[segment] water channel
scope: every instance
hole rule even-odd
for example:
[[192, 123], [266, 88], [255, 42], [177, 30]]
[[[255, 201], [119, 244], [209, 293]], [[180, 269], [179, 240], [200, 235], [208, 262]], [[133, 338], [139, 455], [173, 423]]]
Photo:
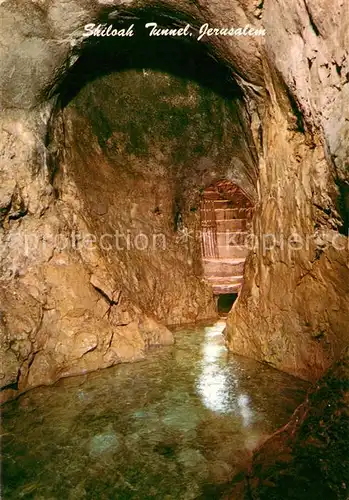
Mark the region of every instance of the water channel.
[[32, 499], [39, 500], [88, 500], [130, 499], [189, 500], [199, 498], [215, 499], [220, 497], [233, 477], [241, 469], [255, 447], [280, 426], [286, 423], [296, 407], [304, 399], [307, 383], [258, 362], [229, 354], [225, 347], [222, 333], [224, 321], [213, 324], [176, 328], [174, 332], [176, 341], [174, 346], [152, 350], [146, 360], [137, 363], [120, 365], [87, 375], [61, 380], [53, 386], [33, 389], [3, 407], [2, 424], [2, 453], [3, 457], [2, 492], [4, 500]]

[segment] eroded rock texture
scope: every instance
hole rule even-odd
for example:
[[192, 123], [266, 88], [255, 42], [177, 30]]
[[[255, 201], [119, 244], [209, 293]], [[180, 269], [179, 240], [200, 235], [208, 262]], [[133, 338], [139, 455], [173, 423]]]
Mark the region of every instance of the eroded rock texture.
[[[1, 197], [2, 250], [1, 305], [3, 336], [3, 399], [41, 383], [51, 383], [60, 377], [105, 367], [120, 362], [141, 359], [148, 347], [172, 342], [171, 332], [163, 325], [185, 323], [216, 317], [212, 292], [203, 281], [198, 232], [200, 195], [206, 186], [223, 176], [238, 182], [256, 198], [256, 158], [251, 135], [248, 130], [241, 92], [224, 66], [208, 56], [202, 47], [169, 43], [164, 47], [150, 42], [148, 37], [118, 45], [116, 41], [88, 42], [78, 47], [79, 58], [71, 50], [76, 11], [58, 3], [41, 9], [32, 4], [30, 21], [21, 6], [17, 6], [16, 20], [21, 23], [25, 33], [46, 28], [58, 45], [66, 47], [65, 60], [55, 62], [55, 73], [44, 83], [48, 73], [42, 58], [29, 47], [26, 69], [15, 65], [9, 78], [4, 83], [8, 100], [3, 117], [3, 153]], [[14, 40], [24, 49], [24, 35], [19, 29]], [[70, 26], [60, 26], [60, 34], [54, 34], [58, 16]], [[178, 64], [178, 52], [185, 50], [188, 62]], [[17, 78], [22, 95], [11, 95]], [[86, 9], [85, 22], [95, 19], [93, 11]], [[53, 52], [51, 64], [63, 53], [58, 50]], [[5, 51], [4, 58], [10, 66], [12, 60]], [[222, 79], [211, 78], [216, 70]], [[45, 20], [42, 14], [45, 9], [49, 17]]]
[[306, 401], [298, 407], [289, 423], [277, 432], [256, 451], [248, 470], [243, 478], [237, 478], [234, 490], [229, 497], [233, 500], [237, 498], [254, 500], [288, 498], [297, 500], [313, 498], [347, 499], [349, 488], [349, 463], [347, 459], [349, 452], [349, 417], [348, 408], [349, 386], [349, 350], [346, 349], [339, 361], [335, 363], [322, 379], [318, 381], [307, 397]]
[[[244, 288], [230, 316], [226, 332], [228, 345], [233, 351], [270, 362], [277, 367], [308, 379], [316, 378], [332, 363], [348, 340], [348, 161], [348, 6], [341, 0], [331, 2], [268, 0], [264, 2], [192, 2], [46, 1], [28, 2], [7, 0], [0, 5], [3, 27], [1, 34], [1, 146], [0, 186], [1, 258], [0, 304], [3, 359], [1, 381], [5, 398], [34, 385], [51, 382], [63, 376], [142, 357], [147, 346], [171, 342], [171, 334], [162, 324], [186, 322], [211, 317], [215, 314], [211, 291], [203, 284], [196, 232], [200, 191], [216, 179], [227, 177], [248, 189], [256, 201], [254, 229], [259, 241], [247, 262]], [[266, 38], [243, 37], [175, 40], [164, 47], [141, 32], [145, 20], [172, 27], [191, 23], [194, 29], [207, 21], [213, 26], [265, 26]], [[112, 22], [119, 28], [134, 22], [140, 37], [127, 41], [82, 38], [85, 23]], [[154, 233], [165, 236], [166, 252], [161, 237], [151, 251], [132, 247], [119, 252], [115, 239], [107, 249], [101, 243], [101, 236], [118, 231], [130, 235], [132, 242], [141, 230], [152, 245]], [[309, 240], [308, 247], [293, 252], [279, 243], [295, 231]], [[194, 72], [191, 65], [172, 66], [177, 50], [185, 60], [200, 61]], [[269, 250], [263, 246], [265, 233], [280, 241]], [[195, 236], [177, 242], [183, 231]]]
[[263, 19], [267, 32], [265, 51], [269, 58], [264, 81], [269, 95], [267, 108], [261, 122], [263, 141], [260, 152], [260, 202], [254, 222], [256, 234], [266, 238], [258, 242], [259, 249], [251, 254], [245, 273], [245, 287], [228, 321], [227, 338], [231, 350], [270, 362], [275, 366], [305, 378], [316, 379], [348, 343], [348, 135], [348, 41], [347, 6], [342, 1], [331, 5], [323, 1], [320, 8], [312, 2], [301, 2], [290, 5], [285, 2], [266, 2]]
[[[149, 70], [143, 71], [130, 70], [101, 77], [85, 86], [75, 99], [62, 111], [53, 149], [57, 151], [57, 173], [53, 183], [62, 203], [69, 206], [84, 219], [102, 249], [110, 272], [136, 300], [138, 305], [166, 324], [188, 323], [215, 316], [211, 292], [203, 282], [199, 234], [199, 215], [200, 193], [203, 187], [219, 176], [239, 177], [251, 189], [249, 179], [244, 177], [244, 172], [237, 171], [236, 164], [246, 165], [252, 161], [239, 124], [238, 110], [211, 91], [199, 87], [196, 83], [184, 81], [180, 78]], [[76, 206], [76, 198], [81, 198], [81, 207]], [[60, 159], [61, 142], [65, 147]]]

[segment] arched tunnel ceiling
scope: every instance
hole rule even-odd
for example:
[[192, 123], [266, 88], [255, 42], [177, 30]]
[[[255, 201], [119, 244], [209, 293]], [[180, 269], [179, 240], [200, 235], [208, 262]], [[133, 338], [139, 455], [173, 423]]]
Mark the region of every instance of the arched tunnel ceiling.
[[249, 118], [244, 107], [243, 93], [234, 78], [232, 70], [212, 53], [209, 46], [188, 39], [164, 38], [162, 44], [140, 29], [135, 37], [128, 39], [91, 37], [86, 42], [78, 58], [54, 91], [59, 95], [58, 108], [73, 108], [88, 121], [106, 155], [114, 154], [113, 161], [127, 163], [127, 159], [115, 154], [111, 145], [117, 136], [120, 143], [117, 147], [144, 157], [151, 154], [151, 145], [157, 144], [159, 154], [167, 155], [169, 164], [177, 168], [176, 177], [179, 185], [190, 190], [201, 188], [215, 180], [226, 177], [243, 186], [254, 199], [256, 195], [257, 158], [250, 130]]
[[[52, 90], [61, 96], [64, 106], [83, 85], [97, 77], [116, 71], [124, 71], [131, 68], [136, 69], [150, 68], [193, 80], [204, 86], [208, 87], [227, 98], [242, 98], [243, 92], [235, 80], [234, 72], [225, 61], [218, 56], [209, 44], [199, 43], [194, 39], [189, 37], [166, 37], [158, 38], [149, 36], [149, 32], [143, 27], [150, 19], [159, 22], [158, 16], [147, 17], [145, 13], [143, 21], [137, 22], [134, 29], [135, 35], [129, 38], [107, 37], [92, 36], [87, 38], [81, 47], [74, 63], [64, 74], [61, 82]], [[113, 29], [126, 29], [134, 19], [126, 16], [127, 22], [113, 23]]]
[[[155, 20], [162, 26], [178, 26], [190, 23], [194, 29], [206, 22], [213, 26], [224, 24], [231, 26], [244, 26], [249, 23], [258, 26], [259, 21], [254, 8], [243, 8], [237, 3], [227, 5], [223, 2], [213, 4], [208, 7], [195, 2], [174, 2], [170, 0], [159, 2], [149, 1], [133, 2], [82, 0], [74, 0], [67, 2], [52, 1], [48, 3], [36, 2], [24, 6], [19, 0], [10, 0], [1, 6], [4, 29], [2, 33], [4, 70], [2, 82], [4, 105], [10, 107], [27, 108], [36, 104], [47, 96], [47, 92], [54, 88], [81, 51], [86, 41], [83, 35], [85, 25], [89, 23], [114, 23], [118, 25], [134, 23], [140, 35], [145, 22]], [[210, 47], [210, 52], [217, 57], [222, 59], [229, 67], [233, 68], [240, 81], [246, 81], [258, 86], [263, 85], [262, 69], [257, 42], [253, 37], [241, 37], [227, 39], [213, 37], [206, 41]], [[14, 72], [13, 67], [15, 59], [17, 63]], [[11, 51], [7, 47], [10, 39]], [[26, 37], [30, 31], [32, 38]], [[39, 64], [40, 72], [35, 69]], [[19, 84], [14, 92], [15, 83]], [[205, 40], [196, 43], [204, 44]]]
[[[333, 362], [348, 343], [348, 255], [340, 249], [323, 247], [332, 237], [346, 248], [348, 226], [348, 176], [349, 18], [344, 0], [264, 0], [179, 0], [0, 0], [1, 115], [0, 218], [1, 315], [0, 326], [6, 359], [3, 398], [12, 398], [31, 387], [56, 381], [59, 377], [86, 372], [143, 356], [146, 346], [172, 341], [163, 323], [187, 323], [213, 317], [212, 291], [203, 280], [197, 232], [197, 205], [192, 188], [215, 181], [206, 174], [223, 167], [216, 177], [228, 178], [225, 159], [216, 144], [223, 144], [230, 159], [234, 157], [233, 172], [252, 173], [256, 165], [253, 145], [257, 145], [259, 156], [258, 202], [252, 223], [259, 240], [274, 234], [280, 239], [270, 253], [260, 246], [253, 249], [244, 268], [244, 287], [227, 321], [226, 340], [230, 350], [263, 361], [312, 381]], [[166, 26], [200, 25], [207, 22], [212, 26], [264, 26], [267, 37], [261, 40], [250, 37], [216, 37], [194, 43], [183, 40], [161, 46], [162, 56], [156, 60], [148, 39], [141, 48], [114, 40], [84, 40], [83, 33], [86, 23], [142, 24], [145, 18]], [[281, 245], [292, 230], [310, 237], [310, 248], [294, 254]], [[118, 241], [108, 237], [121, 231], [138, 243], [149, 242], [149, 248], [117, 248]], [[76, 234], [86, 235], [99, 241], [93, 252], [76, 245]], [[133, 103], [148, 105], [138, 130]], [[67, 249], [56, 248], [56, 235], [75, 239]], [[34, 240], [39, 245], [26, 253], [19, 242]], [[172, 130], [179, 131], [180, 140], [159, 141]], [[60, 94], [63, 108], [51, 113], [57, 101], [53, 94]], [[183, 65], [174, 65], [174, 51], [181, 51]], [[183, 103], [190, 113], [178, 120]], [[46, 167], [50, 167], [56, 192], [52, 187]], [[47, 138], [47, 124], [51, 115], [51, 136]], [[100, 63], [91, 68], [89, 55]], [[101, 248], [106, 234], [110, 248]], [[149, 104], [149, 91], [158, 108]], [[320, 247], [312, 236], [320, 236]], [[202, 118], [198, 128], [195, 115]], [[131, 137], [141, 137], [138, 145]], [[146, 53], [148, 70], [143, 67]], [[148, 126], [148, 135], [140, 133]], [[250, 141], [250, 127], [255, 141]]]
[[[220, 179], [230, 179], [256, 198], [257, 159], [242, 92], [235, 81], [232, 69], [205, 44], [169, 38], [160, 45], [144, 34], [127, 41], [106, 38], [86, 40], [69, 70], [62, 72], [54, 87], [57, 99], [47, 140], [52, 177], [58, 203], [75, 208], [92, 233], [102, 239], [106, 234], [142, 232], [150, 242], [155, 234], [165, 235], [167, 244], [166, 251], [141, 252], [137, 251], [111, 253], [103, 249], [114, 278], [122, 284], [130, 298], [138, 289], [137, 300], [144, 310], [150, 310], [150, 301], [157, 317], [178, 323], [186, 294], [192, 297], [184, 303], [192, 315], [206, 314], [212, 306], [204, 293], [200, 298], [195, 290], [205, 286], [196, 279], [201, 272], [198, 236], [196, 230], [201, 194], [205, 187]], [[174, 304], [172, 293], [153, 293], [152, 281], [162, 282], [162, 274], [175, 275], [182, 298]], [[188, 247], [180, 243], [182, 224], [192, 234], [193, 244]]]

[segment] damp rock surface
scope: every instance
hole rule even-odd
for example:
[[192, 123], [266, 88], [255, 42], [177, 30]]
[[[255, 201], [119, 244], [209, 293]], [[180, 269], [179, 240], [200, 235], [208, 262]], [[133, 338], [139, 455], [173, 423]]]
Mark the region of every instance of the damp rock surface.
[[274, 434], [255, 452], [243, 478], [236, 477], [234, 488], [227, 498], [234, 500], [239, 497], [248, 500], [275, 500], [284, 497], [296, 500], [318, 499], [347, 500], [349, 490], [349, 416], [348, 409], [349, 387], [349, 349], [346, 349], [339, 360], [310, 390], [305, 401], [295, 411], [289, 423]]
[[176, 345], [165, 348], [153, 350], [147, 359], [138, 363], [121, 365], [84, 376], [61, 380], [53, 386], [33, 389], [16, 400], [6, 404], [3, 409], [3, 498], [9, 500], [21, 498], [54, 499], [144, 499], [148, 498], [169, 499], [219, 498], [234, 476], [246, 463], [253, 449], [280, 426], [286, 423], [296, 406], [303, 400], [308, 384], [260, 363], [236, 356], [230, 356], [225, 348], [222, 335], [223, 322], [207, 326], [183, 327], [175, 332]]
[[[273, 0], [260, 2], [145, 0], [97, 2], [93, 0], [50, 1], [8, 0], [0, 3], [3, 26], [0, 35], [1, 57], [0, 178], [0, 260], [1, 366], [1, 399], [9, 399], [35, 385], [52, 383], [61, 377], [141, 358], [149, 339], [139, 325], [145, 320], [180, 323], [213, 317], [212, 293], [202, 280], [198, 240], [189, 237], [197, 226], [197, 198], [207, 179], [231, 178], [245, 186], [247, 180], [257, 199], [252, 229], [258, 240], [248, 256], [244, 272], [244, 286], [228, 320], [226, 336], [229, 349], [312, 381], [323, 375], [348, 343], [349, 288], [348, 249], [349, 178], [348, 53], [349, 14], [347, 2], [340, 0]], [[136, 228], [141, 218], [147, 234], [166, 228], [171, 241], [167, 262], [156, 252], [127, 251], [119, 260], [106, 255], [99, 243], [93, 251], [75, 251], [75, 234], [101, 234]], [[144, 35], [144, 25], [150, 18], [165, 26], [192, 25], [194, 36], [201, 25], [242, 27], [248, 24], [265, 29], [265, 36], [209, 37], [200, 41], [195, 36], [166, 43]], [[83, 35], [85, 23], [114, 23], [117, 28], [134, 21], [138, 36], [123, 42], [105, 37], [86, 40]], [[266, 234], [276, 239], [271, 248], [264, 247]], [[231, 105], [227, 107], [215, 96], [223, 93]], [[184, 234], [169, 226], [170, 212], [178, 227]], [[57, 240], [69, 240], [63, 250]], [[183, 236], [180, 251], [175, 240]], [[168, 164], [179, 174], [176, 180]], [[294, 245], [287, 242], [296, 234]], [[117, 205], [115, 193], [121, 193]]]

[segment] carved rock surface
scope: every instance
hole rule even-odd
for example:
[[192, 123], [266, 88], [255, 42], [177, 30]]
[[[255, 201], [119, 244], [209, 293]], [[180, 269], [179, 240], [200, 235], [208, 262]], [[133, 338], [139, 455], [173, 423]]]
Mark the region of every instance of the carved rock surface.
[[[0, 3], [1, 29], [0, 206], [0, 310], [3, 399], [14, 396], [29, 387], [122, 361], [140, 359], [149, 344], [169, 343], [170, 335], [159, 323], [179, 323], [212, 317], [215, 313], [211, 292], [202, 281], [198, 240], [195, 236], [179, 246], [172, 222], [177, 221], [177, 229], [195, 232], [198, 222], [197, 205], [201, 188], [220, 177], [238, 179], [257, 201], [253, 228], [258, 240], [246, 264], [244, 287], [228, 319], [226, 338], [230, 350], [265, 361], [303, 378], [315, 379], [325, 371], [348, 343], [348, 214], [349, 208], [348, 139], [348, 7], [342, 0], [328, 1], [269, 0], [264, 2], [146, 1], [40, 1], [7, 0]], [[266, 29], [266, 37], [211, 37], [203, 42], [174, 40], [180, 52], [205, 63], [207, 71], [195, 73], [199, 89], [192, 83], [179, 90], [178, 77], [188, 76], [188, 67], [183, 64], [184, 74], [168, 74], [173, 52], [157, 54], [147, 37], [120, 45], [112, 76], [103, 55], [108, 45], [114, 54], [115, 40], [84, 40], [83, 28], [86, 23], [113, 22], [120, 28], [132, 19], [140, 33], [145, 19], [151, 16], [163, 25], [178, 25], [244, 26], [248, 23]], [[160, 144], [153, 127], [157, 119], [162, 128], [167, 120], [158, 116], [140, 120], [143, 128], [131, 132], [136, 123], [131, 111], [135, 97], [153, 86], [153, 94], [168, 98], [157, 102], [156, 111], [178, 111], [184, 102], [187, 116], [197, 116], [199, 135], [191, 142], [194, 121], [177, 132], [175, 119], [172, 139]], [[167, 255], [131, 250], [119, 256], [96, 245], [81, 245], [81, 239], [129, 228], [151, 234], [156, 230], [165, 233], [169, 243]], [[85, 72], [90, 59], [107, 65], [79, 84], [79, 63]], [[109, 120], [108, 109], [133, 116], [122, 130]], [[310, 243], [299, 251], [281, 243], [295, 232]], [[136, 57], [147, 53], [150, 75]], [[278, 241], [272, 248], [263, 239], [269, 233]], [[168, 77], [168, 89], [177, 89], [170, 97], [163, 91]], [[148, 77], [148, 88], [135, 92]], [[130, 66], [129, 54], [134, 53], [135, 67]], [[173, 150], [180, 154], [174, 167]], [[99, 83], [106, 97], [102, 103]]]
[[317, 498], [347, 499], [349, 488], [349, 464], [347, 459], [349, 451], [349, 414], [348, 410], [349, 384], [349, 352], [347, 348], [342, 356], [316, 384], [309, 393], [305, 402], [297, 408], [289, 423], [269, 438], [255, 453], [244, 478], [237, 478], [234, 490], [227, 498], [253, 500], [288, 498], [297, 499]]

